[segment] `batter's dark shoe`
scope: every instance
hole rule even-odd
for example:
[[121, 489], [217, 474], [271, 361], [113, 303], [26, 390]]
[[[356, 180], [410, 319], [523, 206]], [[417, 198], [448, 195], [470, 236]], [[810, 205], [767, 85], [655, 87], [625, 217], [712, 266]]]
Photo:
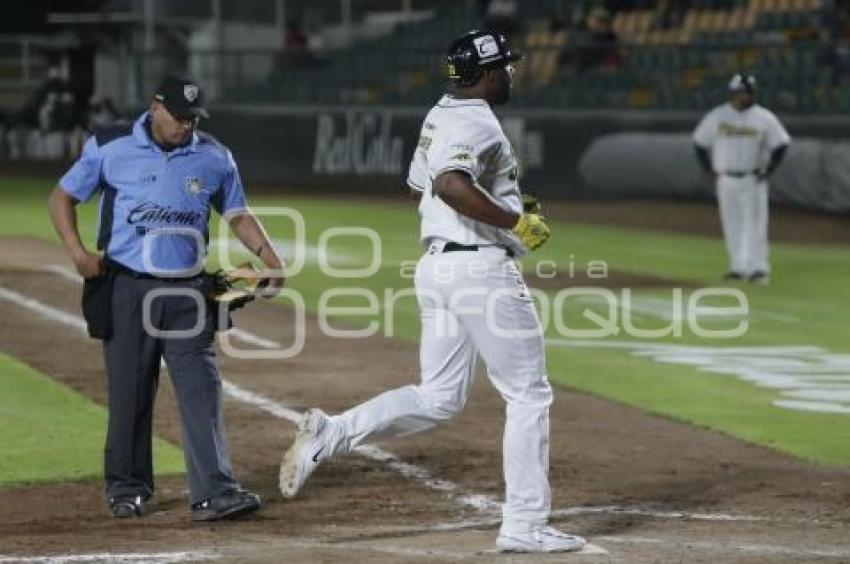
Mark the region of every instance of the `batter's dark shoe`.
[[118, 518], [124, 518], [141, 517], [145, 511], [145, 504], [146, 498], [141, 495], [120, 495], [110, 498], [109, 502], [113, 517]]
[[742, 280], [744, 276], [740, 273], [734, 271], [730, 271], [724, 275], [724, 280]]
[[261, 506], [260, 497], [256, 494], [242, 490], [234, 490], [192, 505], [191, 516], [192, 521], [211, 521], [236, 518], [257, 511]]

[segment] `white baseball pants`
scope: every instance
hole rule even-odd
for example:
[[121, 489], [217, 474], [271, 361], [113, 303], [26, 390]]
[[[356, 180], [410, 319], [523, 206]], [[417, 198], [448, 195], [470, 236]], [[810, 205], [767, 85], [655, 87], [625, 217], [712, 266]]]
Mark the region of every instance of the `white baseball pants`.
[[757, 270], [767, 274], [771, 271], [768, 259], [768, 182], [758, 180], [756, 176], [733, 177], [725, 175], [719, 175], [717, 183], [717, 195], [722, 227], [729, 260], [729, 271], [748, 276]]
[[329, 455], [347, 452], [361, 444], [381, 438], [406, 435], [430, 429], [454, 416], [464, 407], [474, 377], [478, 354], [485, 361], [491, 381], [506, 402], [506, 419], [503, 441], [503, 468], [506, 485], [506, 500], [503, 506], [503, 532], [526, 532], [547, 523], [552, 499], [548, 479], [549, 447], [549, 407], [552, 401], [552, 391], [545, 372], [544, 343], [539, 319], [521, 274], [501, 247], [482, 247], [477, 251], [442, 252], [443, 242], [432, 244], [417, 266], [415, 282], [422, 323], [420, 350], [421, 382], [384, 393], [330, 420], [327, 433]]

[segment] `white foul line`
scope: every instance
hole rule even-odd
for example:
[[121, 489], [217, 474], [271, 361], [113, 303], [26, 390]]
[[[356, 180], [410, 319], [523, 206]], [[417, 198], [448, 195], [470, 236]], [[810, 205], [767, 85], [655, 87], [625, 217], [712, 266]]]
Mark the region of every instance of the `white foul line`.
[[727, 522], [748, 522], [765, 521], [765, 518], [753, 516], [724, 514], [691, 513], [687, 512], [654, 510], [637, 507], [611, 506], [597, 506], [595, 507], [575, 507], [552, 511], [552, 517], [563, 518], [577, 516], [599, 514], [610, 515], [639, 516], [651, 518]]
[[26, 557], [18, 556], [6, 556], [0, 555], [0, 563], [55, 564], [90, 563], [142, 563], [165, 564], [193, 561], [217, 559], [215, 554], [201, 552], [171, 552], [167, 553], [100, 553], [69, 555]]
[[[460, 504], [474, 509], [485, 514], [494, 514], [502, 505], [491, 495], [463, 493], [456, 483], [436, 478], [425, 468], [405, 462], [392, 453], [372, 445], [359, 446], [355, 451], [375, 461], [384, 463], [404, 477], [421, 483], [430, 489], [449, 494]], [[761, 519], [757, 517], [654, 511], [645, 509], [614, 506], [597, 507], [579, 507], [555, 510], [551, 514], [555, 519], [588, 514], [632, 515], [645, 517], [726, 521], [752, 521]], [[0, 286], [0, 298], [22, 306], [47, 319], [73, 327], [88, 335], [84, 319]], [[253, 406], [275, 417], [297, 423], [301, 414], [257, 393], [245, 389], [222, 378], [223, 391], [232, 398], [245, 404]], [[241, 329], [232, 329], [234, 336], [263, 348], [280, 348], [280, 344], [268, 340]], [[497, 524], [498, 519], [472, 519], [457, 523], [438, 526], [438, 530]], [[45, 270], [80, 283], [81, 277], [61, 267], [46, 267]]]
[[687, 539], [671, 540], [658, 538], [629, 536], [602, 536], [594, 538], [599, 541], [628, 544], [649, 544], [666, 546], [694, 548], [718, 552], [740, 552], [764, 555], [833, 558], [850, 558], [850, 550], [840, 547], [833, 549], [822, 548], [812, 549], [776, 545], [744, 544], [737, 544], [721, 541], [716, 542]]
[[[549, 516], [553, 519], [563, 519], [599, 515], [612, 516], [643, 517], [649, 519], [660, 519], [723, 522], [754, 522], [769, 521], [767, 518], [743, 515], [696, 513], [677, 511], [654, 510], [640, 507], [614, 506], [579, 506], [552, 510]], [[501, 523], [501, 519], [497, 517], [477, 517], [451, 523], [443, 523], [424, 529], [420, 528], [404, 529], [392, 529], [396, 531], [405, 531], [409, 533], [428, 531], [458, 531], [466, 529], [497, 526]]]
[[[500, 510], [501, 504], [495, 497], [484, 494], [472, 494], [463, 492], [455, 482], [435, 478], [428, 469], [401, 460], [397, 455], [373, 445], [365, 445], [354, 449], [360, 454], [372, 460], [383, 463], [404, 477], [421, 483], [427, 488], [448, 494], [461, 505], [483, 513], [494, 512]], [[295, 423], [300, 419], [301, 414], [266, 397], [241, 387], [230, 381], [222, 378], [222, 386], [225, 394], [238, 401], [257, 408], [278, 418]], [[0, 298], [20, 305], [47, 319], [73, 327], [88, 335], [86, 323], [83, 319], [14, 291], [0, 287]], [[278, 349], [283, 346], [276, 342], [258, 336], [242, 329], [235, 328], [230, 330], [234, 336], [250, 344], [268, 349]], [[43, 270], [82, 284], [82, 277], [58, 265], [45, 266]]]

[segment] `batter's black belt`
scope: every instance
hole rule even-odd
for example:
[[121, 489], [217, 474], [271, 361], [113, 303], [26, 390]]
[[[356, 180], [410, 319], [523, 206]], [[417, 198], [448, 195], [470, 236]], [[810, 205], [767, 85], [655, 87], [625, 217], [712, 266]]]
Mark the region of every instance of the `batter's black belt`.
[[[450, 241], [445, 244], [442, 249], [443, 253], [449, 252], [464, 251], [472, 251], [474, 252], [479, 250], [479, 245], [465, 245]], [[516, 254], [510, 248], [499, 246], [496, 247], [501, 248], [506, 252], [507, 257], [513, 258]]]
[[109, 268], [115, 271], [116, 273], [125, 275], [135, 279], [144, 280], [154, 280], [164, 282], [185, 282], [197, 278], [202, 274], [198, 274], [182, 277], [165, 277], [143, 272], [140, 272], [132, 269], [107, 257], [104, 259]]
[[726, 171], [718, 174], [725, 176], [736, 178], [741, 178], [757, 174], [757, 171], [741, 172], [743, 171]]

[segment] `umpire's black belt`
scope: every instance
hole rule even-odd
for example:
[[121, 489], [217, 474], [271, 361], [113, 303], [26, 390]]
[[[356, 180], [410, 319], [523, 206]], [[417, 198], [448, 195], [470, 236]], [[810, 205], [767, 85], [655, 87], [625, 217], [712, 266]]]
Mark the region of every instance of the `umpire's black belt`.
[[[448, 252], [465, 251], [479, 251], [479, 245], [465, 245], [450, 241], [443, 246], [442, 251], [444, 253]], [[510, 248], [504, 247], [498, 246], [504, 249], [508, 257], [513, 258], [515, 254]]]
[[178, 277], [164, 277], [134, 270], [107, 257], [104, 259], [109, 268], [119, 273], [135, 279], [146, 280], [154, 280], [164, 282], [185, 282], [196, 278], [201, 274], [195, 274], [190, 276]]

